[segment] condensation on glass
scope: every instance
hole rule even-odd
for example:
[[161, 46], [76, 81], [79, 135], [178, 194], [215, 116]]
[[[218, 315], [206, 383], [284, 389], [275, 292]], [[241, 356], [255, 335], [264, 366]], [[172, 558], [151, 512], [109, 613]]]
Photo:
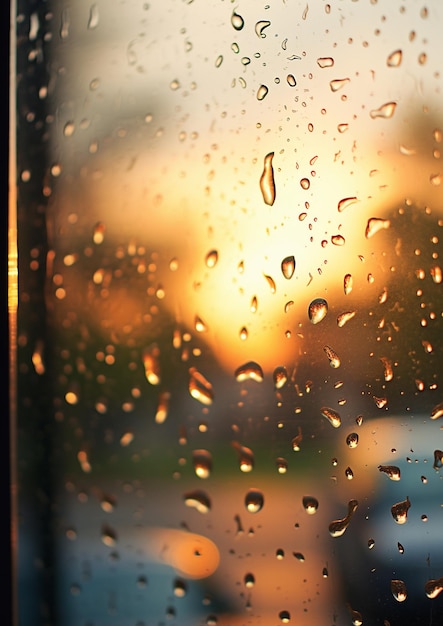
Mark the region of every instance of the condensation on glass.
[[20, 624], [83, 626], [330, 624], [437, 624], [443, 620], [443, 484], [443, 437], [442, 150], [443, 139], [441, 53], [442, 10], [438, 1], [273, 1], [184, 0], [107, 2], [29, 0], [18, 4], [16, 22], [17, 202], [19, 273], [16, 377], [17, 499], [17, 590]]

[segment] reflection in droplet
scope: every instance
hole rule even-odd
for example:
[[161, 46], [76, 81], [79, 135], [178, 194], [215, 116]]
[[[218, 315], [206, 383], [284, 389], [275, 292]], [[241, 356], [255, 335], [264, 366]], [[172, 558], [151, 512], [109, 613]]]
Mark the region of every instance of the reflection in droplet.
[[426, 582], [425, 587], [425, 593], [428, 598], [433, 599], [437, 597], [443, 590], [443, 577], [437, 579], [430, 579]]
[[296, 79], [293, 74], [288, 74], [286, 79], [289, 86], [291, 87], [295, 87], [297, 83], [296, 80]]
[[378, 467], [379, 471], [384, 473], [393, 481], [399, 481], [401, 477], [401, 472], [399, 467], [392, 465], [379, 465]]
[[315, 325], [322, 321], [325, 317], [328, 311], [328, 304], [326, 300], [322, 298], [317, 298], [310, 302], [308, 309], [308, 316], [311, 323]]
[[356, 311], [347, 311], [337, 316], [337, 324], [340, 328], [342, 327], [356, 315]]
[[368, 541], [368, 549], [372, 550], [374, 548], [375, 544], [375, 540], [372, 538], [371, 537]]
[[401, 49], [397, 49], [389, 55], [387, 59], [387, 63], [388, 67], [397, 67], [401, 64], [402, 58], [402, 51]]
[[213, 392], [211, 383], [194, 367], [189, 368], [189, 385], [188, 387], [190, 395], [195, 399], [205, 405], [210, 405], [213, 401]]
[[336, 428], [340, 427], [341, 423], [341, 418], [338, 412], [331, 408], [327, 407], [322, 407], [320, 410], [322, 414], [329, 422], [334, 428]]
[[342, 536], [348, 527], [353, 515], [358, 507], [358, 500], [353, 499], [348, 502], [348, 513], [344, 518], [331, 522], [329, 526], [329, 532], [331, 536], [335, 538]]
[[251, 573], [247, 573], [244, 577], [244, 583], [247, 588], [251, 588], [254, 586], [255, 582], [255, 578], [253, 574]]
[[173, 592], [175, 596], [180, 598], [185, 597], [185, 596], [187, 592], [187, 586], [184, 580], [180, 579], [175, 579], [173, 585]]
[[274, 155], [273, 151], [265, 156], [264, 163], [264, 168], [262, 174], [260, 178], [260, 187], [265, 204], [271, 206], [274, 204], [276, 195], [274, 175], [273, 169], [272, 162]]
[[381, 118], [388, 119], [392, 117], [395, 111], [397, 104], [396, 102], [389, 102], [384, 104], [377, 109], [370, 111], [370, 117], [373, 119], [377, 118]]
[[273, 373], [273, 380], [275, 389], [281, 389], [286, 383], [288, 379], [288, 377], [286, 369], [284, 366], [279, 366], [277, 367], [276, 367]]
[[339, 357], [337, 353], [336, 353], [334, 349], [327, 345], [323, 347], [323, 349], [325, 353], [329, 360], [329, 363], [332, 368], [336, 368], [340, 367], [341, 362]]
[[207, 267], [210, 268], [214, 268], [218, 261], [218, 251], [216, 250], [210, 250], [212, 251], [208, 252], [205, 258], [205, 262]]
[[386, 220], [379, 218], [370, 218], [367, 223], [365, 231], [365, 237], [368, 239], [374, 236], [378, 232], [383, 229], [389, 229], [391, 224], [390, 220]]
[[211, 502], [209, 496], [204, 491], [196, 490], [184, 494], [184, 499], [186, 506], [196, 509], [199, 513], [205, 514], [209, 512], [211, 508]]
[[260, 511], [263, 507], [264, 503], [264, 497], [262, 492], [256, 489], [250, 489], [247, 493], [245, 497], [245, 505], [247, 510], [251, 513], [256, 513]]
[[349, 434], [346, 438], [346, 444], [351, 448], [356, 448], [358, 444], [359, 441], [359, 437], [357, 433], [354, 432]]
[[331, 57], [321, 57], [317, 59], [317, 63], [319, 67], [323, 69], [323, 68], [332, 67], [334, 64], [334, 59]]
[[238, 14], [234, 11], [232, 14], [231, 19], [231, 23], [235, 30], [239, 31], [243, 28], [244, 24], [244, 20], [241, 15]]
[[407, 591], [405, 582], [401, 580], [397, 579], [393, 579], [391, 582], [391, 591], [394, 597], [398, 602], [402, 602], [406, 600], [407, 596]]
[[290, 615], [289, 611], [285, 610], [283, 610], [279, 612], [279, 617], [283, 624], [284, 623], [289, 623], [290, 621]]
[[308, 178], [302, 178], [300, 181], [300, 186], [303, 188], [301, 189], [308, 190], [310, 187], [310, 182]]
[[106, 228], [104, 224], [105, 223], [99, 222], [95, 224], [93, 231], [93, 240], [94, 244], [99, 245], [104, 242], [104, 237]]
[[358, 201], [357, 197], [347, 197], [340, 200], [337, 207], [338, 208], [338, 212], [342, 212]]
[[263, 371], [259, 364], [255, 362], [251, 361], [244, 364], [238, 368], [235, 372], [235, 377], [238, 382], [242, 382], [248, 380], [253, 380], [257, 382], [262, 382], [264, 377]]
[[401, 524], [406, 523], [407, 519], [408, 511], [411, 505], [410, 501], [407, 496], [406, 499], [393, 505], [391, 508], [391, 513], [396, 523]]
[[250, 309], [251, 312], [254, 313], [257, 311], [258, 305], [258, 301], [256, 296], [253, 296], [251, 300]]
[[202, 449], [197, 449], [199, 450], [194, 450], [192, 454], [194, 471], [197, 476], [202, 479], [206, 479], [210, 476], [212, 469], [212, 456], [210, 452], [206, 450]]
[[246, 327], [243, 327], [240, 329], [239, 336], [242, 341], [245, 341], [248, 337], [248, 331]]
[[397, 547], [400, 554], [404, 554], [405, 549], [404, 549], [403, 545], [399, 542], [397, 542]]
[[265, 98], [269, 91], [267, 86], [262, 84], [259, 88], [256, 95], [257, 99], [257, 100], [261, 101]]
[[318, 500], [315, 497], [311, 496], [304, 496], [302, 500], [303, 506], [307, 514], [312, 515], [316, 513], [318, 509], [319, 504]]
[[287, 280], [291, 279], [294, 273], [295, 269], [295, 265], [296, 265], [294, 256], [288, 256], [283, 259], [283, 260], [281, 264], [281, 267], [283, 275]]
[[351, 81], [350, 80], [349, 78], [344, 78], [342, 79], [337, 79], [330, 81], [329, 85], [332, 92], [336, 92], [342, 88]]
[[261, 20], [263, 21], [258, 21], [255, 25], [255, 31], [258, 37], [263, 38], [267, 37], [266, 36], [265, 29], [269, 27], [271, 23], [270, 21], [266, 20]]

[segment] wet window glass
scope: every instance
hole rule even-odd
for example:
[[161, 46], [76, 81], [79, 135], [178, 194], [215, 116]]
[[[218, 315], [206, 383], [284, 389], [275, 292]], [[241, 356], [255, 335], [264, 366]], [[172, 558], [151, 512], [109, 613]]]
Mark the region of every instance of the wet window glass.
[[443, 344], [442, 47], [443, 9], [438, 0], [305, 0], [256, 2], [252, 0], [68, 1], [25, 0], [16, 4], [12, 41], [15, 78], [11, 107], [10, 291], [13, 572], [16, 624], [43, 626], [254, 626], [269, 624], [423, 626], [443, 623], [443, 421]]

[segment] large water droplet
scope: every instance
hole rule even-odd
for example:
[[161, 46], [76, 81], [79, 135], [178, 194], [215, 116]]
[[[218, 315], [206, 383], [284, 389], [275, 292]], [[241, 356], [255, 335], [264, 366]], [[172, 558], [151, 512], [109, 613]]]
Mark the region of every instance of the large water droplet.
[[90, 10], [88, 25], [87, 26], [89, 30], [93, 30], [94, 29], [98, 26], [99, 22], [99, 14], [98, 5], [96, 4], [92, 4]]
[[431, 412], [430, 417], [433, 421], [443, 416], [443, 402], [441, 402], [434, 406], [434, 407]]
[[218, 261], [218, 251], [216, 250], [210, 250], [212, 251], [208, 252], [205, 258], [205, 262], [207, 267], [210, 268], [214, 268]]
[[271, 276], [267, 275], [264, 274], [264, 278], [265, 278], [270, 288], [271, 293], [274, 294], [276, 291], [276, 285], [274, 280]]
[[440, 470], [443, 466], [443, 451], [438, 449], [437, 449], [435, 450], [434, 451], [434, 457], [433, 468], [436, 470]]
[[291, 87], [295, 87], [297, 83], [296, 80], [296, 79], [293, 74], [288, 74], [286, 79], [289, 86]]
[[267, 37], [266, 36], [265, 29], [269, 27], [271, 23], [270, 21], [266, 20], [260, 20], [262, 21], [258, 21], [255, 25], [255, 31], [258, 37], [263, 38]]
[[317, 63], [319, 67], [323, 69], [323, 68], [332, 67], [334, 64], [334, 59], [331, 57], [321, 57], [317, 59]]
[[411, 505], [410, 501], [407, 496], [406, 499], [393, 505], [391, 508], [391, 513], [396, 523], [401, 524], [406, 523], [407, 519], [408, 511]]
[[294, 273], [295, 269], [295, 265], [296, 265], [294, 256], [288, 256], [283, 259], [283, 260], [281, 264], [281, 267], [283, 275], [286, 279], [291, 279]]
[[393, 379], [393, 372], [392, 361], [389, 359], [385, 357], [381, 357], [380, 360], [382, 363], [384, 367], [384, 378], [387, 383]]
[[160, 351], [156, 342], [144, 349], [142, 357], [145, 373], [146, 380], [153, 385], [157, 385], [161, 382], [160, 369], [160, 363], [159, 359], [160, 355]]
[[256, 513], [260, 511], [263, 507], [264, 503], [264, 497], [262, 492], [256, 489], [250, 489], [247, 493], [245, 497], [245, 505], [247, 510], [251, 513]]
[[319, 504], [318, 500], [315, 497], [311, 496], [304, 496], [302, 500], [303, 506], [307, 514], [312, 515], [316, 513], [318, 509]]
[[309, 304], [308, 311], [308, 317], [312, 324], [317, 324], [322, 321], [325, 317], [328, 311], [328, 304], [326, 300], [322, 298], [316, 298]]
[[340, 427], [341, 423], [341, 418], [338, 412], [331, 408], [327, 407], [322, 407], [320, 410], [322, 414], [329, 422], [334, 428], [336, 428]]
[[184, 580], [180, 579], [175, 579], [173, 585], [173, 592], [175, 596], [181, 598], [185, 596], [187, 592], [187, 586]]
[[337, 207], [338, 208], [338, 212], [342, 212], [349, 207], [359, 201], [357, 197], [347, 197], [340, 200]]
[[329, 532], [331, 536], [335, 538], [342, 536], [348, 527], [353, 515], [358, 507], [358, 500], [353, 499], [348, 502], [348, 513], [344, 518], [331, 522], [329, 526]]
[[393, 481], [399, 481], [401, 477], [401, 472], [399, 467], [392, 465], [379, 465], [378, 467], [379, 471], [384, 473]]
[[402, 51], [403, 50], [399, 49], [391, 53], [387, 58], [387, 63], [388, 67], [397, 67], [401, 64], [402, 58]]
[[341, 362], [339, 357], [337, 353], [336, 353], [334, 349], [327, 345], [323, 347], [323, 349], [325, 353], [329, 360], [329, 363], [332, 368], [336, 368], [340, 367]]
[[195, 399], [205, 405], [210, 405], [213, 401], [213, 392], [211, 383], [194, 367], [189, 368], [189, 385], [188, 387], [190, 395]]
[[401, 580], [397, 579], [393, 579], [391, 582], [391, 591], [394, 597], [398, 602], [402, 602], [406, 600], [407, 596], [407, 590], [405, 582]]
[[349, 434], [346, 438], [346, 444], [351, 448], [356, 448], [358, 444], [359, 441], [359, 437], [357, 433], [354, 432]]
[[337, 324], [340, 328], [342, 327], [356, 315], [356, 311], [347, 311], [337, 316]]
[[425, 587], [425, 593], [428, 598], [433, 599], [437, 597], [443, 590], [443, 577], [437, 579], [430, 579], [426, 582]]
[[273, 169], [272, 162], [274, 156], [274, 152], [270, 152], [272, 153], [267, 154], [264, 160], [264, 168], [260, 180], [260, 187], [265, 204], [271, 206], [274, 204], [276, 195], [274, 175]]
[[282, 457], [278, 457], [276, 460], [276, 464], [277, 470], [279, 474], [284, 474], [286, 473], [288, 468], [288, 464], [286, 460]]
[[257, 91], [257, 96], [256, 94], [257, 100], [261, 101], [265, 98], [269, 91], [267, 86], [263, 84], [262, 84]]
[[345, 78], [341, 79], [337, 79], [330, 81], [329, 85], [332, 92], [336, 92], [341, 89], [347, 84], [350, 82], [350, 78]]
[[254, 586], [255, 582], [255, 578], [253, 574], [251, 573], [247, 573], [244, 577], [244, 583], [247, 588], [251, 588]]
[[241, 15], [238, 14], [234, 11], [231, 16], [231, 23], [234, 29], [238, 31], [240, 31], [244, 26], [244, 20]]
[[254, 453], [249, 447], [243, 446], [237, 442], [233, 440], [232, 447], [238, 452], [239, 460], [239, 465], [240, 469], [243, 473], [247, 473], [253, 470], [254, 466]]
[[339, 246], [343, 246], [345, 243], [345, 239], [342, 235], [338, 234], [336, 235], [331, 236], [331, 243], [334, 245]]
[[206, 479], [210, 476], [212, 469], [212, 456], [209, 451], [202, 449], [198, 449], [193, 451], [192, 455], [193, 459], [193, 465], [195, 473], [198, 477], [202, 479]]
[[390, 220], [387, 220], [379, 218], [370, 218], [367, 223], [365, 231], [365, 237], [368, 239], [372, 237], [381, 230], [390, 228]]
[[279, 366], [277, 367], [276, 367], [273, 373], [273, 380], [275, 389], [281, 389], [286, 383], [288, 379], [287, 371], [285, 367], [283, 366]]
[[345, 295], [349, 295], [351, 293], [353, 286], [353, 279], [351, 274], [347, 274], [344, 276], [343, 285]]
[[388, 119], [392, 117], [395, 111], [397, 105], [396, 102], [389, 102], [384, 104], [377, 109], [370, 111], [370, 117], [373, 119], [377, 118], [381, 118]]
[[259, 364], [255, 362], [251, 361], [244, 364], [238, 368], [235, 372], [235, 377], [238, 382], [242, 382], [248, 380], [253, 380], [257, 382], [262, 382], [264, 377], [263, 371]]
[[303, 188], [301, 189], [308, 190], [310, 187], [310, 180], [307, 178], [302, 178], [300, 181], [300, 186]]
[[283, 610], [279, 612], [279, 617], [283, 624], [284, 622], [285, 624], [290, 622], [290, 615], [289, 611], [285, 610]]
[[200, 513], [205, 514], [209, 512], [211, 508], [211, 502], [209, 496], [204, 491], [196, 490], [184, 494], [184, 499], [186, 506], [194, 508]]

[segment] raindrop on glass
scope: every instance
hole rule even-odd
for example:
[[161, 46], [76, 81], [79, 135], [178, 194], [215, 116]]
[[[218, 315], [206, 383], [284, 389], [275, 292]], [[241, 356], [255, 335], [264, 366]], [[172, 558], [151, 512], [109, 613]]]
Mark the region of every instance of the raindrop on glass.
[[256, 489], [250, 489], [245, 497], [245, 505], [248, 512], [252, 513], [256, 513], [260, 511], [263, 507], [264, 503], [264, 497], [262, 492]]
[[267, 154], [264, 160], [264, 168], [262, 174], [260, 178], [260, 187], [265, 204], [271, 206], [274, 204], [276, 196], [275, 184], [273, 167], [272, 162], [274, 156], [274, 152], [270, 152], [272, 153]]
[[310, 304], [308, 308], [308, 316], [311, 323], [315, 325], [322, 321], [325, 317], [328, 311], [328, 304], [326, 300], [322, 298], [315, 298]]
[[374, 119], [378, 118], [389, 119], [393, 116], [397, 105], [396, 102], [389, 102], [384, 104], [378, 108], [370, 111], [370, 118]]
[[307, 514], [312, 515], [316, 513], [318, 509], [319, 504], [318, 500], [315, 497], [311, 496], [304, 496], [302, 500], [303, 506]]
[[283, 259], [283, 260], [281, 264], [281, 268], [283, 276], [287, 279], [291, 279], [294, 273], [295, 269], [295, 265], [296, 265], [294, 256], [288, 256]]
[[397, 524], [405, 524], [407, 520], [408, 511], [411, 505], [408, 497], [403, 501], [399, 502], [395, 504], [391, 507], [391, 513], [394, 520]]

